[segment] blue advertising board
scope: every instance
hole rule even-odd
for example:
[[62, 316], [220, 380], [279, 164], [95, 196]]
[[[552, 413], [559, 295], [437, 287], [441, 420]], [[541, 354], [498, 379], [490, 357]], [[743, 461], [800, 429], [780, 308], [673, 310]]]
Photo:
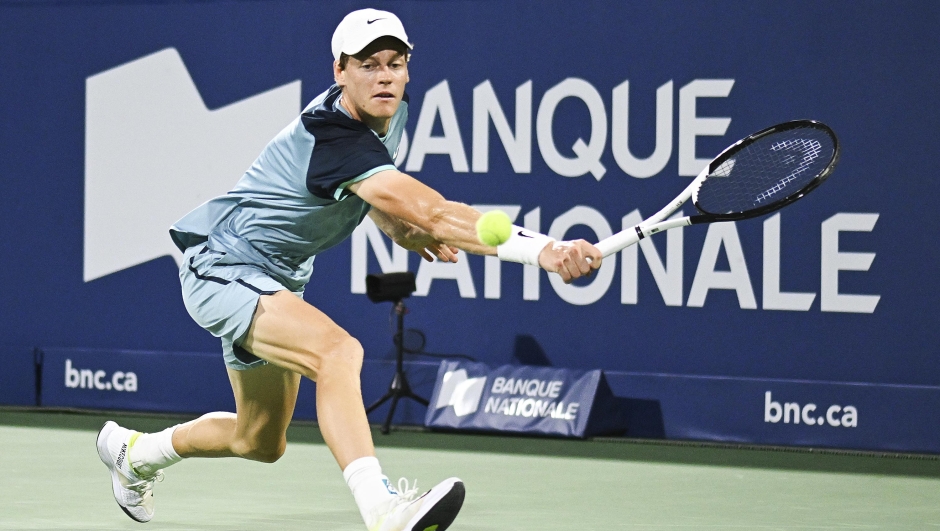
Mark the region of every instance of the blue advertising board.
[[429, 427], [459, 430], [507, 432], [583, 438], [600, 435], [623, 435], [627, 426], [625, 415], [612, 393], [601, 370], [586, 371], [519, 365], [507, 365], [491, 368], [485, 364], [459, 361], [441, 361], [424, 424]]
[[607, 372], [606, 376], [615, 394], [630, 397], [625, 404], [629, 422], [627, 436], [780, 445], [792, 445], [878, 451], [938, 453], [937, 434], [930, 421], [940, 404], [940, 391], [934, 386], [832, 382], [804, 380]]
[[226, 373], [219, 368], [225, 367], [217, 356], [207, 353], [152, 351], [130, 351], [50, 348], [41, 351], [42, 372], [40, 405], [50, 407], [66, 407], [109, 410], [137, 410], [178, 413], [203, 413], [216, 410], [233, 411], [235, 405]]
[[[217, 353], [150, 351], [133, 351], [66, 348], [50, 348], [37, 351], [34, 355], [40, 369], [37, 373], [32, 351], [28, 357], [29, 371], [21, 367], [23, 361], [14, 357], [13, 369], [0, 377], [0, 395], [5, 405], [40, 405], [44, 407], [199, 414], [215, 411], [234, 411], [235, 404], [230, 384], [221, 359]], [[363, 393], [364, 400], [371, 403], [384, 393], [394, 373], [394, 363], [384, 360], [367, 360], [362, 371], [362, 380], [371, 384]], [[439, 363], [430, 362], [408, 362], [404, 365], [418, 395], [430, 396]], [[315, 385], [308, 380], [302, 380], [293, 418], [300, 420], [316, 420]], [[393, 420], [397, 423], [417, 425], [423, 423], [424, 407], [403, 400], [395, 410]], [[389, 408], [385, 406], [378, 409], [369, 416], [372, 423], [384, 420]], [[27, 373], [31, 378], [13, 378]]]
[[23, 346], [6, 345], [0, 344], [0, 358], [3, 362], [3, 370], [0, 370], [0, 405], [31, 406], [37, 405], [37, 375], [35, 358], [36, 353], [34, 348]]
[[[688, 400], [663, 409], [664, 436], [940, 452], [940, 445], [913, 432], [922, 429], [940, 442], [940, 431], [891, 414], [913, 393], [934, 393], [939, 385], [937, 305], [940, 221], [928, 214], [940, 189], [931, 139], [936, 137], [940, 7], [936, 2], [699, 1], [620, 2], [356, 1], [57, 2], [0, 0], [0, 147], [4, 274], [0, 276], [0, 344], [101, 351], [219, 352], [219, 342], [192, 322], [181, 302], [177, 273], [179, 256], [166, 232], [169, 225], [203, 201], [228, 190], [268, 140], [332, 82], [330, 36], [346, 12], [363, 7], [390, 9], [400, 15], [416, 48], [409, 66], [410, 119], [397, 165], [453, 200], [506, 211], [517, 223], [553, 236], [596, 241], [655, 212], [680, 191], [711, 157], [736, 140], [774, 123], [799, 118], [821, 119], [839, 134], [843, 157], [832, 178], [806, 198], [774, 215], [756, 220], [674, 229], [609, 257], [594, 277], [568, 285], [529, 267], [464, 254], [458, 264], [426, 263], [394, 246], [368, 221], [347, 241], [319, 256], [305, 298], [361, 340], [368, 360], [388, 359], [387, 306], [370, 304], [365, 295], [365, 274], [410, 269], [418, 276], [408, 324], [425, 332], [429, 350], [466, 354], [494, 367], [511, 361], [518, 337], [533, 337], [554, 367], [606, 371], [617, 396], [649, 401], [672, 388], [617, 383], [616, 373], [712, 378], [719, 390], [703, 397], [717, 411], [761, 410], [765, 391], [772, 391], [773, 402], [856, 405], [858, 429], [816, 427], [810, 438], [757, 419], [759, 430], [718, 423], [673, 433], [669, 419], [695, 410]], [[803, 387], [751, 387], [753, 379], [833, 386], [825, 392]], [[826, 393], [865, 388], [872, 400]], [[369, 380], [367, 393], [382, 394], [386, 382]]]

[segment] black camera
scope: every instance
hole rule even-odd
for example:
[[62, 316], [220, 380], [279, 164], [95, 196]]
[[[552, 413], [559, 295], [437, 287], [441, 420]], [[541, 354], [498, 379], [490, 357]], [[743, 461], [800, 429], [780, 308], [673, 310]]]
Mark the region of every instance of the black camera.
[[415, 275], [411, 272], [398, 272], [376, 275], [371, 274], [366, 276], [366, 292], [368, 298], [375, 303], [390, 301], [391, 302], [397, 302], [404, 298], [408, 297], [416, 290]]

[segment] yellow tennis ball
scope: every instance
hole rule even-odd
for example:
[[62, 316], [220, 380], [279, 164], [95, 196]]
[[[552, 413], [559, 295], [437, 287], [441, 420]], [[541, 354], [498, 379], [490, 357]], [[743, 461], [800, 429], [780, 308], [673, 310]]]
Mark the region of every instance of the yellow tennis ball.
[[476, 229], [479, 240], [483, 243], [490, 246], [497, 246], [506, 242], [510, 237], [512, 230], [512, 224], [508, 215], [502, 211], [496, 210], [485, 212], [476, 223]]

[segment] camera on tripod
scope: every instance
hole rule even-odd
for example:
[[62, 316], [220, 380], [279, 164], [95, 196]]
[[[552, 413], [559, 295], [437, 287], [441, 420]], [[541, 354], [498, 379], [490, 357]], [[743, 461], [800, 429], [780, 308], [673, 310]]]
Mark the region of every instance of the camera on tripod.
[[367, 275], [366, 280], [367, 296], [373, 303], [390, 302], [395, 303], [394, 310], [397, 316], [396, 355], [396, 371], [387, 393], [381, 398], [366, 409], [367, 414], [388, 400], [392, 401], [385, 421], [380, 432], [384, 434], [389, 434], [391, 421], [400, 398], [410, 398], [427, 407], [429, 402], [412, 391], [403, 368], [404, 342], [404, 314], [408, 311], [402, 300], [409, 296], [416, 290], [415, 277], [410, 271], [377, 275]]
[[388, 302], [397, 302], [404, 298], [409, 297], [416, 289], [415, 277], [413, 273], [409, 272], [398, 272], [378, 275], [371, 274], [366, 276], [366, 295], [373, 303]]

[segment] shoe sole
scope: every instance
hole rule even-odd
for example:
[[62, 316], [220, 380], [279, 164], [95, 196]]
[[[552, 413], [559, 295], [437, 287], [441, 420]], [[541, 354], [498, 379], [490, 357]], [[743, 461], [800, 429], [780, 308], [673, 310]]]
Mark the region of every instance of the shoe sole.
[[136, 517], [117, 501], [121, 493], [118, 490], [118, 485], [120, 485], [120, 481], [118, 477], [118, 472], [115, 467], [107, 448], [106, 440], [111, 433], [118, 425], [112, 421], [106, 421], [99, 431], [96, 441], [96, 447], [100, 459], [108, 468], [111, 476], [112, 484], [112, 493], [117, 504], [126, 515], [135, 521], [141, 523], [145, 523], [150, 520], [141, 520]]
[[434, 487], [425, 496], [421, 508], [418, 512], [404, 528], [404, 531], [444, 531], [452, 524], [462, 506], [465, 496], [465, 486], [458, 478], [451, 478]]

